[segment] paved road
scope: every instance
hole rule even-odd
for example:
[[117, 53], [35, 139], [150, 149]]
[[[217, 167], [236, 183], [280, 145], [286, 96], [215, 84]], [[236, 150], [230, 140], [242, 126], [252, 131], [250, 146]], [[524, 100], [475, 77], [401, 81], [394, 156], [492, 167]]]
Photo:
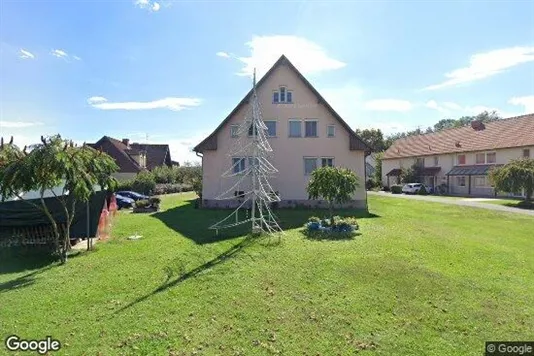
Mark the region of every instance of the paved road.
[[534, 210], [527, 210], [505, 206], [495, 204], [491, 204], [465, 200], [459, 199], [449, 199], [445, 197], [433, 196], [408, 195], [402, 194], [393, 194], [385, 192], [379, 191], [381, 192], [368, 191], [367, 194], [372, 195], [394, 198], [407, 199], [420, 200], [433, 202], [437, 202], [445, 204], [457, 205], [481, 208], [498, 211], [514, 213], [534, 216]]

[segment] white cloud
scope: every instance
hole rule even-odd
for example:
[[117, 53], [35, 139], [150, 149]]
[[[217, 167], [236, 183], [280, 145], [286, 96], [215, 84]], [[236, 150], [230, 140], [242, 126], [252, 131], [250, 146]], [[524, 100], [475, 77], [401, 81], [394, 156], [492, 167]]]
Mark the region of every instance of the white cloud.
[[[346, 121], [350, 123], [354, 123], [362, 109], [361, 100], [363, 94], [363, 90], [355, 84], [348, 84], [344, 86], [336, 88], [329, 88], [319, 89], [318, 91], [339, 115]], [[317, 105], [314, 101], [313, 105]]]
[[[430, 100], [424, 105], [428, 108], [436, 110], [447, 116], [451, 118], [456, 118], [465, 115], [467, 116], [480, 114], [480, 113], [485, 111], [490, 112], [495, 111], [501, 116], [505, 118], [520, 115], [520, 113], [507, 111], [494, 107], [482, 105], [466, 106], [462, 106], [456, 103], [450, 102], [437, 103], [435, 100]], [[522, 98], [513, 98], [508, 102], [514, 104], [512, 101], [514, 99], [524, 99]]]
[[81, 60], [81, 58], [75, 55], [73, 55], [72, 58], [79, 61]]
[[0, 121], [0, 127], [11, 128], [24, 128], [43, 125], [43, 123], [39, 122], [31, 122], [13, 121]]
[[220, 51], [221, 52], [217, 52], [216, 55], [220, 57], [226, 58], [230, 58], [230, 55], [228, 53]]
[[146, 0], [138, 0], [134, 1], [135, 6], [139, 8], [149, 10], [147, 11], [155, 12], [159, 11], [161, 7], [160, 3], [154, 1]]
[[87, 101], [90, 105], [99, 103], [106, 102], [107, 100], [107, 99], [101, 96], [92, 96], [94, 97], [90, 97]]
[[92, 97], [88, 99], [88, 103], [95, 108], [103, 110], [138, 110], [161, 109], [168, 109], [174, 111], [178, 111], [192, 107], [200, 106], [201, 99], [195, 98], [186, 98], [170, 97], [147, 102], [109, 102], [105, 97]]
[[423, 90], [433, 90], [445, 87], [471, 82], [492, 76], [505, 70], [526, 62], [534, 61], [534, 47], [512, 47], [476, 54], [471, 56], [467, 67], [459, 68], [445, 74], [446, 80], [439, 84], [428, 86]]
[[252, 76], [255, 67], [260, 78], [276, 61], [283, 53], [303, 74], [316, 73], [329, 70], [334, 70], [346, 66], [346, 64], [327, 55], [326, 51], [319, 45], [311, 41], [301, 37], [285, 35], [275, 35], [273, 36], [254, 36], [251, 41], [245, 44], [251, 51], [250, 56], [246, 57], [236, 57], [245, 65], [237, 75], [244, 76]]
[[64, 51], [60, 49], [56, 49], [52, 50], [51, 54], [56, 57], [60, 58], [64, 58], [68, 57], [68, 54]]
[[396, 99], [377, 99], [375, 100], [368, 101], [364, 104], [365, 110], [378, 111], [396, 111], [403, 112], [411, 110], [413, 106], [409, 101]]
[[534, 95], [530, 95], [532, 96], [514, 97], [512, 98], [507, 102], [513, 105], [520, 105], [524, 107], [525, 114], [526, 113], [534, 113]]
[[35, 55], [28, 51], [23, 49], [20, 49], [20, 58], [25, 59], [34, 59], [35, 57]]

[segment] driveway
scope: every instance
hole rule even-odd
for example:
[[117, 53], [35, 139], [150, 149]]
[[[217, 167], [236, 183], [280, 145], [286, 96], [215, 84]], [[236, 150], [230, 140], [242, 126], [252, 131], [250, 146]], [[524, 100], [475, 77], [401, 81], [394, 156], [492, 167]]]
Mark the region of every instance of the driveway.
[[404, 195], [406, 194], [393, 194], [386, 192], [381, 191], [377, 192], [371, 191], [366, 192], [371, 195], [394, 198], [420, 200], [425, 201], [436, 202], [445, 204], [466, 206], [491, 210], [514, 213], [534, 216], [534, 210], [527, 210], [516, 208], [493, 204], [484, 203], [479, 201], [474, 200], [467, 200], [444, 197], [436, 196]]

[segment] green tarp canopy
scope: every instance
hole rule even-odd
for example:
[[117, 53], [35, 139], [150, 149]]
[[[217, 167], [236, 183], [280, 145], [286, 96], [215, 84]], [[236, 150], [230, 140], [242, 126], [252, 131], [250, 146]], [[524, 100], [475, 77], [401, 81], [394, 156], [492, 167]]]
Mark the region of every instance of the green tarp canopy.
[[[40, 199], [33, 199], [25, 201], [17, 200], [4, 202], [0, 202], [0, 239], [5, 238], [10, 238], [14, 228], [50, 225], [50, 221], [42, 211], [29, 204], [27, 201], [40, 205]], [[104, 203], [108, 195], [108, 191], [100, 191], [95, 193], [87, 203], [83, 202], [76, 203], [75, 214], [70, 232], [70, 238], [83, 238], [88, 236], [92, 237], [96, 236], [99, 220]], [[64, 223], [66, 220], [62, 205], [54, 196], [49, 198], [44, 198], [45, 203], [55, 220], [59, 223]]]

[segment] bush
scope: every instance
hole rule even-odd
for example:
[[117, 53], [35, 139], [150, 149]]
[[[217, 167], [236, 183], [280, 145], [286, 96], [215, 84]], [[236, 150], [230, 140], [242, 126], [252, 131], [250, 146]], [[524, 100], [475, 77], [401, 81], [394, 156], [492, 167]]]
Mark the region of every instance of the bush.
[[356, 218], [352, 217], [342, 218], [339, 216], [335, 216], [331, 219], [320, 219], [316, 217], [310, 217], [305, 227], [306, 235], [310, 238], [320, 238], [318, 239], [329, 238], [335, 239], [342, 238], [350, 238], [354, 235], [355, 231], [359, 229], [359, 226]]
[[135, 202], [135, 207], [138, 208], [145, 208], [149, 206], [150, 204], [148, 200], [139, 200]]
[[132, 179], [128, 180], [122, 181], [118, 181], [116, 191], [129, 191], [133, 190], [133, 184], [134, 180]]
[[417, 194], [420, 195], [428, 195], [428, 192], [425, 186], [423, 184], [419, 190], [418, 190]]
[[376, 186], [377, 185], [375, 181], [372, 179], [368, 179], [366, 182], [366, 190], [370, 190]]
[[384, 192], [389, 192], [390, 191], [390, 187], [388, 186], [384, 186], [383, 189]]
[[156, 185], [155, 181], [154, 176], [151, 172], [147, 171], [142, 171], [138, 173], [132, 185], [132, 190], [147, 195], [151, 195], [155, 191]]
[[158, 206], [161, 202], [161, 199], [158, 197], [150, 197], [148, 201], [149, 201], [150, 205], [154, 206]]
[[190, 185], [186, 184], [157, 184], [155, 189], [154, 192], [155, 195], [159, 195], [176, 193], [192, 191], [193, 189], [194, 188]]
[[395, 194], [402, 194], [402, 186], [400, 185], [392, 185], [390, 188], [392, 193]]

